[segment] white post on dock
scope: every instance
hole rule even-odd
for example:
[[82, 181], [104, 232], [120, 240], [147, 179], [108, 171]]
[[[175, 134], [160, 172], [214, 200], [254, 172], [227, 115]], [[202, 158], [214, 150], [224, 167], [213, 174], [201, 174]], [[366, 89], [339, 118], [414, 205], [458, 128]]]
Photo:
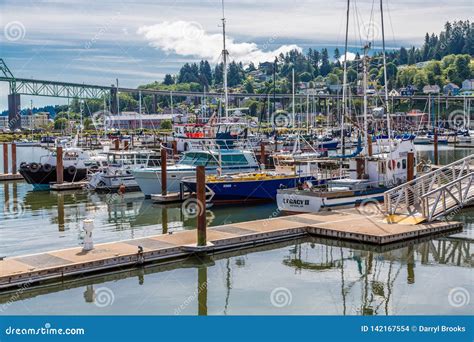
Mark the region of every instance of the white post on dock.
[[94, 220], [90, 219], [87, 219], [83, 220], [83, 228], [86, 234], [84, 240], [83, 252], [84, 251], [89, 251], [93, 249], [93, 243], [92, 234], [94, 227]]

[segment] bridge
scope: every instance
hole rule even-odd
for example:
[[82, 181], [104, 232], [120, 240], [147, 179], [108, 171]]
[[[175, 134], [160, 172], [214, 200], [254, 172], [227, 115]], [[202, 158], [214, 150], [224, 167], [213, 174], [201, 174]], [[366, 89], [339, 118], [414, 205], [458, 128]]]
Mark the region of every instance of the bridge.
[[474, 188], [472, 185], [474, 177], [474, 154], [423, 175], [409, 182], [403, 184], [385, 192], [384, 197], [385, 212], [388, 221], [393, 223], [402, 222], [415, 221], [419, 223], [426, 221], [430, 222], [441, 217], [448, 217], [470, 204], [474, 199]]

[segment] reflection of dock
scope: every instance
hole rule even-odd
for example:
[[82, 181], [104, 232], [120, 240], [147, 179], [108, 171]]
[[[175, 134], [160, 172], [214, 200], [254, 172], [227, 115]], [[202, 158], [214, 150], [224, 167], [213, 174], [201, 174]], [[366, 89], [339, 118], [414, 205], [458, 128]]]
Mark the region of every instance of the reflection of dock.
[[[354, 211], [318, 213], [314, 214], [304, 214], [218, 226], [207, 229], [207, 241], [213, 244], [206, 249], [209, 254], [224, 250], [237, 249], [310, 235], [326, 236], [330, 238], [377, 244], [384, 244], [421, 237], [444, 232], [459, 230], [463, 224], [456, 222], [436, 222], [414, 225], [385, 223], [382, 216], [367, 217]], [[3, 288], [49, 280], [58, 280], [68, 276], [108, 270], [119, 267], [132, 266], [149, 262], [169, 260], [191, 255], [193, 253], [188, 249], [190, 245], [196, 244], [196, 231], [192, 230], [162, 235], [157, 235], [139, 239], [99, 244], [92, 251], [84, 252], [80, 247], [38, 254], [8, 258], [0, 261], [0, 288]]]

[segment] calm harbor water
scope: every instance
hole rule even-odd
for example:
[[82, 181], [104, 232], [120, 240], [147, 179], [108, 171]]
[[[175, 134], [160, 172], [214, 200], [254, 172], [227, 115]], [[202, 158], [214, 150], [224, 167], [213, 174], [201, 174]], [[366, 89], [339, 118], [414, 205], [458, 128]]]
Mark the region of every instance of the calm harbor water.
[[[416, 314], [471, 314], [474, 308], [472, 301], [460, 307], [453, 305], [453, 290], [462, 289], [472, 292], [474, 277], [471, 245], [473, 240], [474, 222], [474, 209], [466, 209], [457, 214], [455, 218], [466, 223], [463, 233], [380, 248], [359, 244], [337, 242], [333, 240], [312, 238], [290, 241], [254, 249], [222, 254], [206, 260], [190, 259], [174, 264], [152, 266], [72, 281], [58, 285], [22, 291], [16, 296], [0, 293], [0, 313], [5, 314], [224, 314], [342, 314], [355, 315]], [[143, 198], [139, 193], [127, 194], [123, 197], [93, 194], [83, 191], [75, 191], [67, 193], [33, 192], [32, 187], [23, 182], [0, 183], [0, 201], [7, 203], [0, 213], [0, 256], [11, 256], [79, 246], [83, 238], [81, 221], [86, 218], [95, 218], [94, 241], [99, 242], [114, 241], [185, 229], [195, 229], [195, 219], [184, 216], [180, 205], [161, 206]], [[216, 207], [209, 210], [208, 225], [217, 225], [269, 217], [277, 213], [274, 203], [244, 207]], [[442, 146], [440, 150], [440, 163], [445, 164], [470, 154], [473, 150]], [[432, 159], [431, 146], [418, 146], [419, 158]], [[38, 156], [39, 152], [29, 149], [18, 153], [21, 159], [27, 153]]]

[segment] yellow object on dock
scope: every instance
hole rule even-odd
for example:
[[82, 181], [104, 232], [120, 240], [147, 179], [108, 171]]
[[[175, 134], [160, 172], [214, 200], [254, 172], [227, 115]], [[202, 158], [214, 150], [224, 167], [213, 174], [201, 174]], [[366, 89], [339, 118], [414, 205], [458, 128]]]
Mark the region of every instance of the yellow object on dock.
[[393, 215], [387, 215], [384, 221], [384, 222], [392, 224], [394, 223], [399, 224], [407, 224], [414, 225], [425, 222], [426, 218], [421, 216], [405, 215], [395, 214]]

